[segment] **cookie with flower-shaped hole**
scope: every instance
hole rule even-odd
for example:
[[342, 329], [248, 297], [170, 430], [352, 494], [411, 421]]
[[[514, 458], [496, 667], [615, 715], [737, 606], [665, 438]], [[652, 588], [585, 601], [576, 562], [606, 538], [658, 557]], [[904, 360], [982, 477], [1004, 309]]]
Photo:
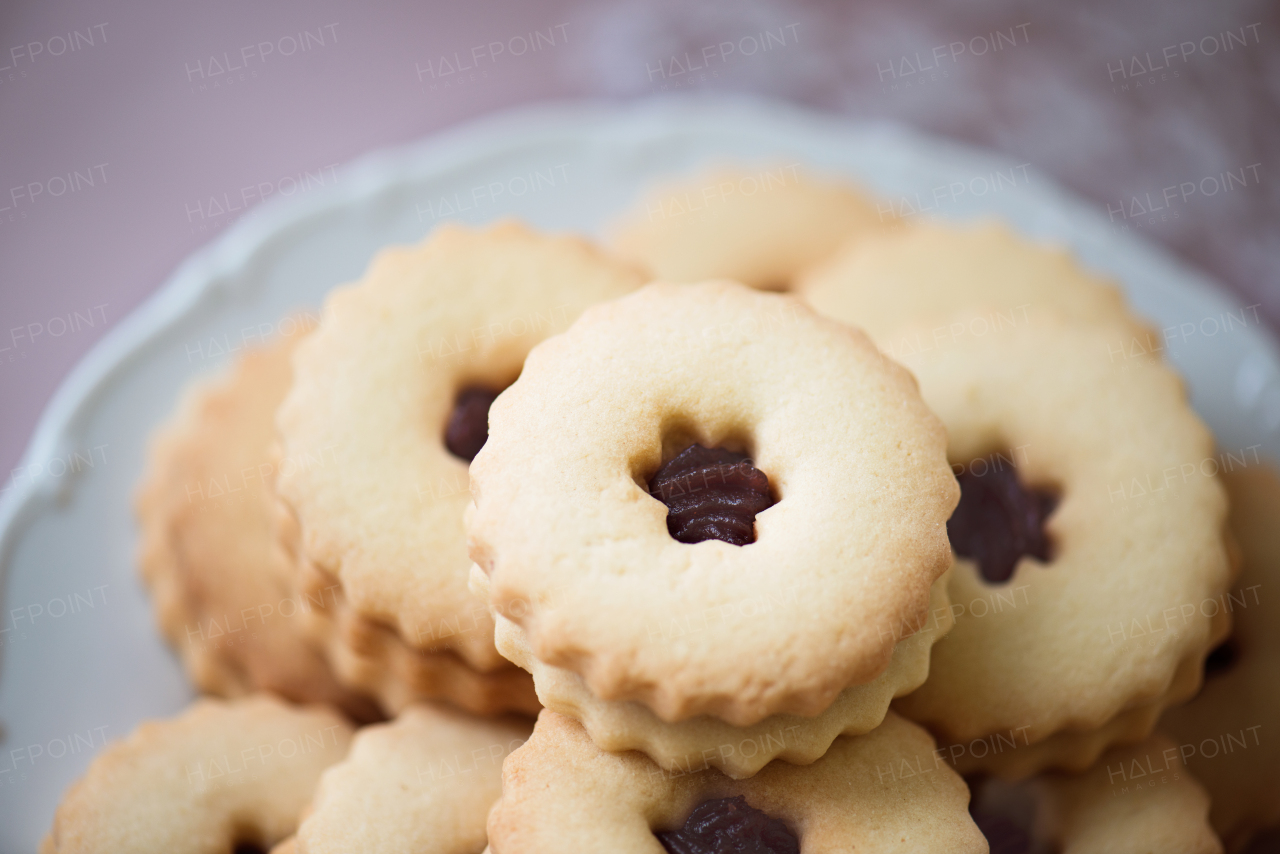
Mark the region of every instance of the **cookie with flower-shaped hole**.
[[1228, 546], [1225, 492], [1216, 477], [1200, 473], [1199, 463], [1214, 456], [1213, 437], [1190, 407], [1178, 374], [1156, 357], [1138, 357], [1123, 371], [1114, 370], [1105, 347], [1108, 328], [1046, 315], [1024, 324], [907, 357], [925, 398], [949, 430], [949, 454], [961, 486], [961, 500], [947, 527], [956, 558], [949, 593], [959, 603], [992, 597], [1013, 586], [1024, 591], [1009, 607], [959, 614], [947, 641], [934, 650], [929, 678], [916, 692], [895, 702], [901, 713], [930, 727], [954, 754], [964, 773], [985, 770], [1008, 777], [1025, 777], [1051, 766], [1083, 771], [1110, 745], [1147, 737], [1161, 711], [1195, 694], [1203, 657], [1229, 631], [1230, 615], [1221, 607], [1202, 608], [1225, 594], [1236, 570]]
[[41, 854], [108, 851], [123, 854], [223, 854], [234, 849], [264, 851], [293, 832], [322, 772], [346, 755], [353, 729], [342, 716], [323, 706], [293, 707], [266, 693], [232, 700], [201, 699], [175, 718], [143, 723], [127, 738], [108, 745], [93, 761], [85, 775], [68, 789], [57, 809], [51, 832], [42, 843]]
[[712, 769], [693, 773], [668, 773], [638, 752], [612, 753], [600, 750], [576, 721], [547, 710], [541, 714], [531, 739], [505, 761], [502, 795], [488, 818], [490, 854], [546, 854], [561, 850], [610, 851], [620, 854], [693, 854], [722, 851], [748, 851], [787, 854], [859, 851], [964, 854], [987, 852], [986, 842], [967, 812], [968, 792], [962, 779], [936, 754], [926, 731], [891, 713], [878, 728], [863, 736], [839, 738], [820, 760], [803, 767], [775, 760], [748, 780], [733, 780]]
[[[858, 729], [875, 726], [891, 698], [921, 675], [937, 632], [918, 632], [929, 623], [931, 589], [951, 562], [944, 526], [958, 496], [945, 457], [945, 434], [918, 395], [914, 379], [855, 330], [819, 317], [792, 297], [753, 290], [735, 282], [692, 285], [652, 284], [632, 295], [589, 309], [571, 329], [532, 350], [520, 379], [497, 400], [490, 414], [490, 439], [471, 466], [474, 502], [467, 520], [472, 556], [487, 581], [490, 608], [520, 628], [528, 657], [580, 677], [580, 688], [601, 701], [639, 703], [652, 715], [611, 717], [625, 727], [675, 724], [706, 715], [735, 728], [753, 727], [774, 715], [791, 715], [834, 738], [822, 716], [850, 686], [863, 686], [892, 671]], [[891, 666], [897, 646], [911, 662]]]
[[[467, 589], [468, 561], [462, 519], [469, 498], [467, 464], [485, 439], [488, 408], [494, 397], [519, 374], [526, 354], [538, 342], [567, 326], [588, 305], [624, 294], [641, 284], [642, 274], [577, 237], [541, 235], [511, 221], [481, 229], [444, 225], [418, 245], [383, 249], [358, 283], [336, 289], [328, 298], [318, 327], [294, 354], [294, 383], [277, 414], [284, 459], [324, 459], [326, 463], [282, 471], [276, 486], [296, 523], [297, 556], [338, 581], [347, 605], [359, 617], [390, 630], [411, 650], [452, 655], [473, 672], [488, 673], [511, 668], [493, 647], [493, 623], [483, 603], [477, 603]], [[393, 673], [402, 657], [393, 646], [370, 644], [368, 665], [384, 675]], [[490, 711], [527, 705], [527, 693]]]

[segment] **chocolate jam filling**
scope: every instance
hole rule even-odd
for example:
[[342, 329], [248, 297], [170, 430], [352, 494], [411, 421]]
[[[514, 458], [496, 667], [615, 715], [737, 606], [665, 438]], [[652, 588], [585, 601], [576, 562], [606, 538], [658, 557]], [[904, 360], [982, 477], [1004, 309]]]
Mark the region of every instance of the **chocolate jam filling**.
[[672, 537], [683, 543], [696, 543], [715, 538], [738, 546], [755, 542], [754, 524], [756, 515], [773, 504], [767, 475], [755, 467], [747, 456], [719, 448], [708, 448], [695, 443], [660, 467], [648, 483], [649, 493], [668, 506], [667, 526]]
[[447, 424], [445, 434], [445, 446], [452, 454], [468, 462], [472, 461], [488, 439], [488, 416], [489, 408], [500, 392], [472, 385], [459, 392]]
[[947, 531], [953, 551], [958, 555], [976, 561], [984, 579], [994, 584], [1008, 581], [1020, 559], [1027, 555], [1042, 561], [1050, 560], [1050, 541], [1044, 529], [1044, 522], [1057, 505], [1057, 497], [1048, 491], [1024, 486], [1012, 466], [993, 465], [983, 467], [983, 474], [976, 474], [969, 467], [957, 477], [961, 490], [960, 502], [947, 524]]
[[676, 830], [654, 833], [669, 854], [799, 854], [799, 840], [782, 821], [748, 805], [742, 796], [709, 800], [697, 805], [682, 827]]

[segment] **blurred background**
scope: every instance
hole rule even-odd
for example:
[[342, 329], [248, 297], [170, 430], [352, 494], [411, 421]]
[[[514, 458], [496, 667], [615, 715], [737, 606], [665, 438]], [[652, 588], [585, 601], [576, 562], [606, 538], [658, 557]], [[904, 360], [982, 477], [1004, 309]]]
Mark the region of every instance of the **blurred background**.
[[952, 4], [876, 0], [859, 2], [616, 0], [612, 2], [281, 2], [157, 0], [0, 3], [0, 443], [0, 472], [15, 467], [41, 410], [71, 367], [103, 335], [160, 285], [180, 261], [263, 200], [338, 180], [344, 164], [369, 150], [404, 143], [480, 115], [531, 102], [585, 97], [621, 101], [693, 91], [745, 93], [790, 100], [855, 118], [892, 120], [1004, 152], [1051, 176], [1104, 209], [1116, 229], [1143, 234], [1214, 276], [1276, 329], [1280, 324], [1280, 194], [1273, 171], [1280, 144], [1280, 5], [1264, 2], [1026, 2], [991, 0]]

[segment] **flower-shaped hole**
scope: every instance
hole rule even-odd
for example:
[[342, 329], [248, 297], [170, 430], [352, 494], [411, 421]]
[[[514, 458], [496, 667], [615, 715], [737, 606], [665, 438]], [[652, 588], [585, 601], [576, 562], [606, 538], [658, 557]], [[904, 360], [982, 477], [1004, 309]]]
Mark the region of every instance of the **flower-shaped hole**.
[[669, 534], [679, 542], [691, 544], [713, 539], [740, 546], [755, 542], [755, 521], [757, 514], [776, 503], [776, 495], [766, 473], [755, 467], [750, 454], [749, 442], [738, 436], [729, 436], [715, 442], [699, 440], [691, 430], [675, 428], [664, 433], [662, 465], [645, 481], [645, 491], [668, 507], [667, 524]]
[[955, 555], [974, 560], [983, 578], [989, 583], [1002, 584], [1009, 580], [1022, 557], [1027, 556], [1046, 563], [1052, 560], [1053, 545], [1045, 527], [1046, 521], [1059, 504], [1060, 491], [1048, 485], [1028, 485], [1019, 475], [1016, 452], [997, 451], [953, 467], [961, 490], [961, 498], [947, 525], [948, 536]]

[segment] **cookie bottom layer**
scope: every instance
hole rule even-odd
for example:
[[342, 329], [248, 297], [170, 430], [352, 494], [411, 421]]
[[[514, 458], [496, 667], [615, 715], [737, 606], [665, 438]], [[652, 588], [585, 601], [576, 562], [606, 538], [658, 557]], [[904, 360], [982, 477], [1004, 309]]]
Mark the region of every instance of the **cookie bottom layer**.
[[[948, 575], [944, 574], [931, 588], [929, 616], [919, 630], [897, 642], [889, 666], [871, 682], [846, 688], [826, 710], [812, 718], [784, 714], [772, 715], [751, 726], [737, 727], [706, 714], [673, 723], [662, 721], [654, 712], [638, 702], [601, 700], [593, 695], [579, 674], [541, 662], [533, 655], [522, 627], [503, 616], [496, 614], [496, 645], [503, 655], [532, 674], [539, 700], [548, 708], [580, 722], [596, 745], [607, 752], [642, 751], [669, 774], [687, 774], [715, 768], [734, 780], [751, 777], [775, 757], [797, 765], [807, 765], [822, 757], [838, 736], [865, 734], [881, 724], [892, 700], [917, 688], [927, 678], [931, 648], [950, 629], [953, 619], [947, 589]], [[479, 595], [487, 595], [488, 578], [476, 566], [472, 569], [472, 589]]]

